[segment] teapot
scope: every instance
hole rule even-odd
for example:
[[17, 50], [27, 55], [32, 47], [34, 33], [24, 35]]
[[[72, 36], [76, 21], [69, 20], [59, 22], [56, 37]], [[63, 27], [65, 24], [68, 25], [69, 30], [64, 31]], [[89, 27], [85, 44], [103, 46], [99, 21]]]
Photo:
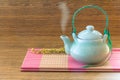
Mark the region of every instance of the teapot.
[[[69, 37], [65, 35], [61, 35], [60, 37], [63, 41], [64, 43], [65, 53], [71, 56], [72, 56], [72, 58], [79, 62], [81, 62], [87, 64], [97, 64], [106, 60], [110, 54], [110, 52], [112, 48], [112, 44], [109, 31], [108, 26], [108, 16], [106, 12], [107, 11], [104, 11], [101, 7], [94, 5], [89, 5], [85, 6], [82, 6], [84, 7], [80, 8], [74, 12], [72, 19], [72, 36], [74, 41], [70, 41]], [[86, 26], [86, 29], [78, 33], [78, 35], [76, 35], [76, 29], [74, 24], [76, 15], [82, 10], [86, 8], [94, 8], [100, 10], [106, 17], [106, 25], [104, 31], [104, 35], [103, 35], [98, 31], [94, 29], [94, 26], [90, 25]]]

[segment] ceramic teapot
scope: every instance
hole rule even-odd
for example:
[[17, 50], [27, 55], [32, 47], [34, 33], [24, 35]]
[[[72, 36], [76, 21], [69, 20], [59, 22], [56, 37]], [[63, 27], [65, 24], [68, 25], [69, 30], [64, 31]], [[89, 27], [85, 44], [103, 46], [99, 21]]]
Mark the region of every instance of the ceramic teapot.
[[[76, 60], [80, 62], [82, 62], [88, 64], [96, 64], [101, 62], [105, 60], [109, 55], [112, 48], [112, 43], [110, 38], [110, 34], [108, 28], [108, 16], [106, 12], [100, 7], [95, 5], [87, 5], [89, 6], [84, 6], [81, 8], [80, 8], [74, 12], [72, 19], [72, 36], [74, 41], [70, 41], [69, 37], [65, 35], [60, 36], [61, 40], [62, 39], [64, 43], [65, 52], [71, 56]], [[86, 8], [94, 8], [100, 10], [106, 17], [106, 25], [104, 31], [104, 35], [103, 35], [98, 31], [94, 29], [94, 26], [90, 25], [87, 26], [86, 29], [78, 33], [78, 35], [76, 35], [76, 29], [74, 24], [76, 15], [82, 10]]]

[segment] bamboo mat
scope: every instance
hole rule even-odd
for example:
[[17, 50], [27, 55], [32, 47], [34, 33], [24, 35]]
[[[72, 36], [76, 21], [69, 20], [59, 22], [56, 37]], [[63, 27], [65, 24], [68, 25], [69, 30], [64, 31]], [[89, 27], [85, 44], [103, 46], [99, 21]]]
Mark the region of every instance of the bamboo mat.
[[21, 67], [21, 71], [112, 71], [112, 72], [116, 71], [120, 71], [120, 48], [113, 48], [112, 52], [112, 56], [111, 57], [107, 63], [101, 66], [94, 67], [90, 67], [84, 68], [84, 67], [86, 64], [75, 61], [71, 56], [64, 54], [35, 54], [31, 52], [31, 48], [30, 50], [29, 48], [25, 57]]

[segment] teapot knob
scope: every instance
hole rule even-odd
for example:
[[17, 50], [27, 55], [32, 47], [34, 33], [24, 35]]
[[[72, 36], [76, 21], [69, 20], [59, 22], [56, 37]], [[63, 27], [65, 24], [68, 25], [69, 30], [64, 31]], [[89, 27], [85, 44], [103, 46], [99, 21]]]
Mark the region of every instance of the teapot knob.
[[89, 25], [85, 28], [89, 31], [93, 31], [94, 30], [94, 26], [90, 25]]

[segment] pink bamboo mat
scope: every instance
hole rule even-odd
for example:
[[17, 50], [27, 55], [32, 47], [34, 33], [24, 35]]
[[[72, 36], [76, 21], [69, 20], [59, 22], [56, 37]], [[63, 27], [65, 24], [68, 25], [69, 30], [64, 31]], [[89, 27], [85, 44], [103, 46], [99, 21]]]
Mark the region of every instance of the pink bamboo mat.
[[71, 56], [64, 54], [35, 54], [31, 52], [31, 49], [28, 49], [27, 53], [25, 57], [21, 67], [21, 71], [118, 71], [116, 72], [120, 71], [120, 48], [113, 48], [112, 53], [112, 55], [108, 62], [105, 62], [107, 63], [101, 66], [93, 67], [86, 67], [85, 69], [84, 65], [85, 67], [85, 64], [76, 62]]

